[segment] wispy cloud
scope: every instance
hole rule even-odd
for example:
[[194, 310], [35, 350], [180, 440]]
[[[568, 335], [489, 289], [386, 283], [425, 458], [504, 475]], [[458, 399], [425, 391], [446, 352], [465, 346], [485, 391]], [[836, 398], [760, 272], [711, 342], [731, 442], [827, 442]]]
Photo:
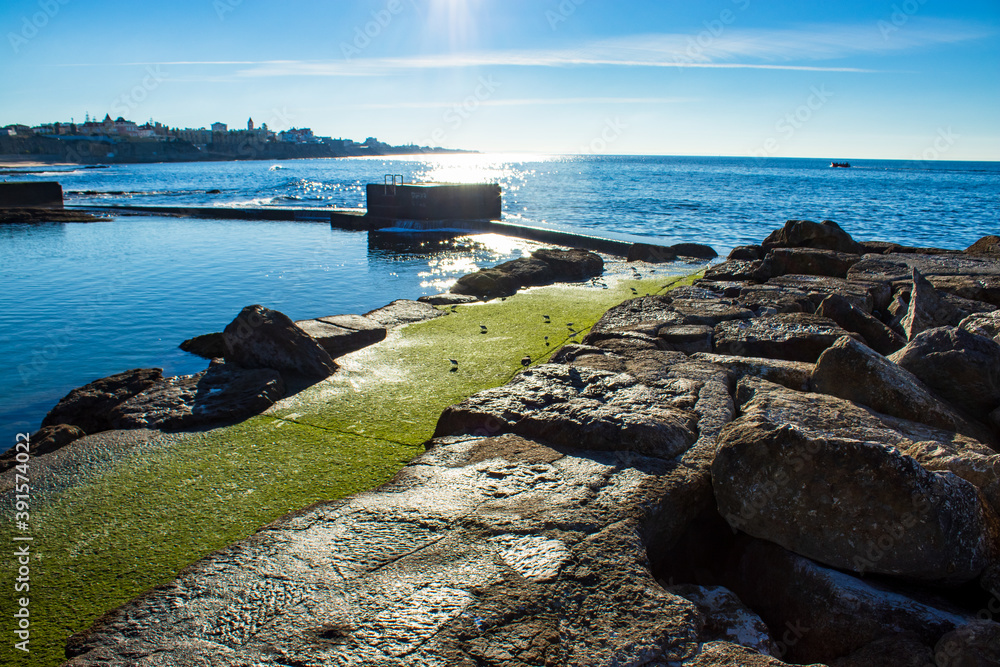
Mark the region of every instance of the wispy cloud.
[[[691, 103], [701, 101], [697, 98], [685, 97], [577, 97], [575, 98], [529, 98], [486, 100], [476, 102], [480, 106], [510, 107], [548, 105], [552, 106], [585, 104], [592, 105], [606, 104], [613, 105], [634, 105], [651, 104], [655, 105]], [[435, 102], [367, 103], [338, 105], [334, 108], [341, 109], [362, 109], [366, 110], [403, 108], [410, 109], [437, 109], [455, 106], [455, 100]]]
[[857, 56], [874, 56], [901, 53], [984, 38], [996, 33], [995, 28], [959, 21], [913, 19], [906, 29], [893, 34], [891, 39], [884, 38], [876, 24], [814, 25], [790, 29], [773, 30], [732, 28], [705, 43], [695, 43], [696, 34], [684, 33], [634, 35], [585, 43], [569, 48], [466, 52], [379, 58], [342, 59], [325, 61], [284, 60], [256, 61], [180, 61], [153, 63], [118, 63], [131, 66], [154, 64], [174, 66], [236, 67], [229, 74], [244, 78], [277, 77], [364, 77], [403, 74], [417, 70], [452, 69], [475, 67], [577, 67], [590, 66], [662, 68], [745, 69], [865, 73], [879, 70], [856, 66], [816, 64], [820, 61]]

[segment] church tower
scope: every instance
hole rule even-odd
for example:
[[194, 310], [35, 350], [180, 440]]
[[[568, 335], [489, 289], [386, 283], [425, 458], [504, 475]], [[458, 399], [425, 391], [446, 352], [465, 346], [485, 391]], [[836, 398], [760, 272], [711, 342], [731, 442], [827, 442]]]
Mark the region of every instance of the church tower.
[[253, 131], [254, 129], [254, 123], [251, 117], [248, 121], [248, 123], [247, 127], [248, 131]]

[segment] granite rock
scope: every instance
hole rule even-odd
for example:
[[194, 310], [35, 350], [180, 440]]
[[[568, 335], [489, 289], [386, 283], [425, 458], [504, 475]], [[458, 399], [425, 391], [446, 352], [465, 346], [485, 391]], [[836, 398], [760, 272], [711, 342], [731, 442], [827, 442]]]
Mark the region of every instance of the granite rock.
[[761, 245], [763, 249], [768, 250], [775, 248], [809, 248], [830, 250], [858, 255], [865, 249], [833, 221], [827, 220], [821, 223], [805, 220], [788, 220], [782, 228], [774, 231], [765, 238]]
[[753, 357], [760, 357], [813, 363], [832, 344], [848, 333], [828, 318], [802, 313], [786, 313], [745, 321], [725, 321], [715, 327], [714, 348], [718, 354]]
[[114, 428], [109, 415], [112, 410], [123, 402], [162, 381], [162, 368], [135, 369], [116, 374], [93, 382], [73, 390], [62, 399], [57, 404], [46, 416], [42, 422], [42, 427], [64, 424], [78, 427], [89, 435]]
[[320, 381], [333, 374], [339, 368], [331, 356], [318, 342], [297, 326], [285, 314], [257, 305], [246, 307], [223, 331], [226, 344], [225, 360], [246, 368], [268, 368]]

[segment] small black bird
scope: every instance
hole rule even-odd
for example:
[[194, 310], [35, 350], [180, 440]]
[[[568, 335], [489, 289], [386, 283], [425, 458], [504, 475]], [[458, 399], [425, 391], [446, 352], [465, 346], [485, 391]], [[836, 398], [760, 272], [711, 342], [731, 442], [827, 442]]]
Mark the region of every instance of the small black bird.
[[486, 325], [480, 325], [481, 332], [482, 334], [486, 334], [488, 330], [487, 329]]
[[458, 366], [459, 362], [457, 360], [453, 359], [449, 359], [450, 363], [454, 366]]
[[546, 323], [548, 323], [551, 321], [549, 315], [543, 315], [543, 317]]
[[521, 363], [524, 368], [526, 368], [531, 364], [531, 360], [530, 356], [526, 356], [521, 359]]

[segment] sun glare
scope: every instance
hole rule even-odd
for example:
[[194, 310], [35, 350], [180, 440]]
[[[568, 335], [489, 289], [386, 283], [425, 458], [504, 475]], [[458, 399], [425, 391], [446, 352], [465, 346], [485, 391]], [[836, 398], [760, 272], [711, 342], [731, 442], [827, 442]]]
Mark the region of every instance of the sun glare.
[[478, 0], [432, 0], [430, 15], [430, 24], [433, 30], [442, 32], [447, 35], [449, 47], [453, 49], [464, 47], [476, 41], [476, 28], [474, 16], [474, 10]]

